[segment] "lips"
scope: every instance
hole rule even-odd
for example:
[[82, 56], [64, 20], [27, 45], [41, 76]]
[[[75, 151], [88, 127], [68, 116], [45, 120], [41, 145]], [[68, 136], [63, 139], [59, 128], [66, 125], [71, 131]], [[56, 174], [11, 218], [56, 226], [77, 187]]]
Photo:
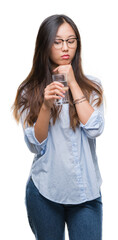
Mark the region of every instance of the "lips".
[[69, 59], [70, 56], [68, 55], [64, 55], [60, 57], [62, 57], [62, 59]]

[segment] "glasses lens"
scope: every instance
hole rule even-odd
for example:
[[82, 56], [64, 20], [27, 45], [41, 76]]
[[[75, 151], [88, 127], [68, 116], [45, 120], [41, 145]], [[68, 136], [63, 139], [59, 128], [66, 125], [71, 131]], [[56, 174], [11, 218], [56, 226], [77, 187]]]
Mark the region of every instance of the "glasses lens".
[[73, 38], [69, 39], [68, 40], [68, 47], [71, 48], [75, 48], [76, 47], [76, 43], [77, 39]]
[[65, 41], [66, 42], [68, 47], [71, 48], [75, 48], [76, 46], [77, 39], [75, 38], [71, 38], [67, 40], [57, 39], [54, 41], [54, 47], [57, 49], [61, 49], [63, 45], [63, 41]]
[[62, 40], [60, 38], [59, 40], [55, 40], [54, 42], [54, 46], [57, 50], [58, 49], [62, 48]]

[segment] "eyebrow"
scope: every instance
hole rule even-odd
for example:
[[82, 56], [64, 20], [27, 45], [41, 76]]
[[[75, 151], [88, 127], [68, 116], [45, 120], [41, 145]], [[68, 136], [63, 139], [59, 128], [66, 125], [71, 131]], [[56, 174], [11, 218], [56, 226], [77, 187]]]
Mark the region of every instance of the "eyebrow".
[[[77, 37], [74, 35], [70, 35], [66, 38], [73, 37]], [[55, 36], [61, 38], [61, 36], [57, 35]]]

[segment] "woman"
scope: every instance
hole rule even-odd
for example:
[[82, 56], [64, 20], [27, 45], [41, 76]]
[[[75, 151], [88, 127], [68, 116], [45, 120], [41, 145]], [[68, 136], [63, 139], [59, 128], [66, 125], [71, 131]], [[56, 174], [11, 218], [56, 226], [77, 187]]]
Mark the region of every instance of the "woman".
[[[103, 90], [100, 81], [96, 78], [89, 76], [85, 76], [82, 70], [81, 57], [81, 44], [80, 35], [76, 26], [70, 18], [64, 15], [53, 15], [44, 20], [41, 25], [37, 36], [32, 68], [26, 80], [19, 86], [14, 104], [14, 116], [18, 122], [20, 118], [23, 125], [25, 141], [31, 152], [35, 153], [31, 170], [26, 189], [26, 204], [29, 222], [36, 239], [45, 240], [64, 240], [65, 222], [67, 226], [70, 240], [101, 240], [102, 236], [102, 206], [101, 185], [102, 181], [99, 169], [96, 152], [96, 137], [100, 135], [103, 131], [104, 125], [103, 100]], [[55, 104], [55, 100], [64, 97], [64, 93], [63, 84], [52, 80], [52, 74], [66, 74], [69, 90], [69, 104], [64, 104], [60, 107]]]

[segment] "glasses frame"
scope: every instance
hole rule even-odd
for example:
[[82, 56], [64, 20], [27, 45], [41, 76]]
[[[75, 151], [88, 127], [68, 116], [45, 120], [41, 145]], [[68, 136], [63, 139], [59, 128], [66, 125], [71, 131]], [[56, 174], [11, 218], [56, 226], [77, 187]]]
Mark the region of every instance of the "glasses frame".
[[[80, 40], [76, 37], [72, 37], [74, 38], [69, 38], [65, 40], [63, 39], [61, 39], [59, 38], [54, 41], [59, 40], [61, 40], [63, 44], [65, 41], [66, 43], [69, 49], [70, 48], [74, 49], [76, 47], [69, 47], [68, 45], [68, 41], [72, 39], [76, 39], [77, 41]], [[61, 47], [57, 48], [56, 48], [54, 43], [53, 42], [55, 49], [60, 49], [64, 46], [62, 45]]]

